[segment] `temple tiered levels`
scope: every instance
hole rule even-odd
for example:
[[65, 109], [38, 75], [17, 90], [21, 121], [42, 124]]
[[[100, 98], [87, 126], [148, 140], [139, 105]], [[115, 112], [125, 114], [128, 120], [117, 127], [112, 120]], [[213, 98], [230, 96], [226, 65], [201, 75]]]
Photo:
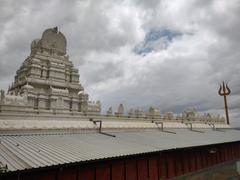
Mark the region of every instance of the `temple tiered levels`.
[[87, 113], [88, 111], [98, 113], [100, 112], [100, 104], [91, 104], [92, 107], [88, 107], [88, 95], [84, 93], [84, 89], [80, 83], [78, 69], [74, 68], [66, 53], [67, 42], [65, 36], [56, 28], [44, 30], [41, 39], [36, 39], [31, 42], [31, 54], [23, 63], [19, 69], [17, 70], [14, 83], [10, 87], [6, 96], [2, 91], [2, 104], [19, 106], [23, 105], [28, 108], [37, 110], [54, 111], [55, 113], [58, 111], [65, 112], [83, 112]]

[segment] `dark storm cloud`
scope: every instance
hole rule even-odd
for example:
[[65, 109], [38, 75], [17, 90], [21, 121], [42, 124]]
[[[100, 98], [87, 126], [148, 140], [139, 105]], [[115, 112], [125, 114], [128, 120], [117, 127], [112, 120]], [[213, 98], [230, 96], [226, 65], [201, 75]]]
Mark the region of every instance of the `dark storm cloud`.
[[[104, 111], [109, 106], [117, 107], [119, 103], [125, 103], [127, 108], [136, 107], [147, 109], [150, 105], [159, 106], [162, 111], [173, 111], [178, 113], [189, 107], [193, 106], [201, 111], [219, 113], [223, 115], [223, 99], [217, 93], [220, 84], [223, 80], [229, 83], [232, 93], [229, 97], [229, 105], [233, 124], [238, 125], [239, 114], [240, 74], [240, 37], [239, 33], [240, 25], [240, 2], [236, 0], [229, 1], [219, 0], [205, 1], [191, 0], [187, 3], [177, 0], [161, 0], [144, 1], [140, 0], [122, 1], [112, 1], [108, 0], [96, 1], [63, 1], [59, 0], [45, 1], [18, 1], [2, 0], [0, 6], [0, 78], [1, 82], [0, 88], [6, 88], [12, 81], [17, 70], [25, 58], [29, 55], [31, 41], [36, 38], [40, 38], [43, 31], [47, 28], [57, 26], [66, 36], [70, 58], [79, 69], [80, 75], [80, 80], [91, 98], [102, 100]], [[146, 41], [151, 30], [167, 29], [173, 32], [178, 32], [182, 34], [176, 38], [168, 34], [151, 41]], [[141, 49], [152, 48], [143, 57], [132, 50], [140, 44], [145, 42], [148, 44]]]

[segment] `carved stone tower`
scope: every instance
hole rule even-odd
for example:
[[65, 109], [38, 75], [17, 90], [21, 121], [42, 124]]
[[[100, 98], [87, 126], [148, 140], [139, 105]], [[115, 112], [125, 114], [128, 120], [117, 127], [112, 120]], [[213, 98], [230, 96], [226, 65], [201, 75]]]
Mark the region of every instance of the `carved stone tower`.
[[23, 95], [27, 96], [28, 106], [34, 107], [32, 109], [53, 110], [57, 110], [81, 112], [88, 112], [88, 95], [84, 93], [84, 89], [79, 82], [79, 76], [78, 69], [75, 68], [66, 53], [66, 49], [67, 43], [65, 36], [56, 27], [54, 28], [45, 30], [42, 35], [41, 39], [36, 39], [32, 41], [31, 46], [31, 53], [29, 57], [25, 60], [19, 69], [16, 73], [15, 80], [11, 87], [9, 89], [8, 93], [12, 95]]

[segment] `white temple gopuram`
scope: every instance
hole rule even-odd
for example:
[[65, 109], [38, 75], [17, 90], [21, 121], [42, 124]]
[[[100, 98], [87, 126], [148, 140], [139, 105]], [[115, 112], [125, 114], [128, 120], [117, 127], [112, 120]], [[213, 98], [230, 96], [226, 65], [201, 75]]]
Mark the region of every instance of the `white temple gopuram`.
[[2, 90], [1, 99], [2, 104], [8, 106], [5, 108], [13, 108], [13, 106], [17, 106], [19, 108], [23, 107], [25, 111], [33, 112], [31, 111], [40, 112], [50, 112], [57, 113], [57, 111], [66, 112], [93, 112], [100, 113], [100, 103], [88, 105], [88, 95], [84, 93], [84, 89], [79, 81], [79, 75], [78, 71], [69, 60], [66, 51], [67, 42], [65, 37], [57, 28], [48, 29], [43, 32], [41, 39], [36, 39], [31, 42], [31, 54], [23, 63], [19, 69], [17, 70], [14, 83], [10, 86], [6, 96]]
[[[79, 81], [79, 76], [78, 69], [74, 67], [68, 56], [66, 51], [67, 41], [64, 35], [55, 27], [44, 31], [41, 38], [33, 40], [31, 44], [31, 53], [22, 64], [16, 73], [14, 81], [7, 91], [1, 90], [0, 99], [0, 120], [1, 128], [13, 128], [17, 127], [22, 128], [30, 126], [37, 128], [41, 128], [46, 125], [41, 124], [39, 120], [49, 120], [48, 125], [51, 126], [51, 120], [55, 122], [60, 119], [64, 119], [68, 121], [64, 126], [71, 127], [75, 126], [76, 122], [80, 120], [98, 119], [111, 121], [126, 122], [137, 121], [146, 122], [161, 121], [179, 126], [186, 126], [184, 122], [193, 122], [203, 126], [209, 127], [209, 124], [213, 123], [219, 126], [227, 126], [223, 117], [206, 114], [202, 115], [198, 113], [193, 109], [187, 110], [180, 115], [175, 115], [171, 112], [167, 112], [161, 115], [159, 109], [154, 107], [150, 107], [148, 112], [138, 109], [130, 109], [127, 115], [124, 111], [124, 107], [121, 103], [116, 113], [111, 106], [105, 115], [101, 113], [101, 104], [99, 101], [95, 102], [89, 100], [88, 94], [86, 94], [83, 87]], [[64, 125], [59, 122], [52, 124], [52, 128], [62, 127]], [[71, 120], [75, 121], [71, 126]], [[22, 119], [21, 123], [17, 121]]]

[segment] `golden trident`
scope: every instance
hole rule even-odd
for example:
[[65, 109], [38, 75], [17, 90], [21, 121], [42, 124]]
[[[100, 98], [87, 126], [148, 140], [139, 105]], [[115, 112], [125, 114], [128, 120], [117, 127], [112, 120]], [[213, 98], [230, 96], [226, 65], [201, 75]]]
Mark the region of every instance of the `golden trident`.
[[228, 110], [227, 101], [227, 97], [231, 92], [231, 91], [226, 83], [226, 86], [223, 80], [222, 85], [220, 83], [220, 87], [218, 93], [220, 96], [224, 96], [225, 113], [226, 115], [227, 124], [229, 124], [229, 119]]

